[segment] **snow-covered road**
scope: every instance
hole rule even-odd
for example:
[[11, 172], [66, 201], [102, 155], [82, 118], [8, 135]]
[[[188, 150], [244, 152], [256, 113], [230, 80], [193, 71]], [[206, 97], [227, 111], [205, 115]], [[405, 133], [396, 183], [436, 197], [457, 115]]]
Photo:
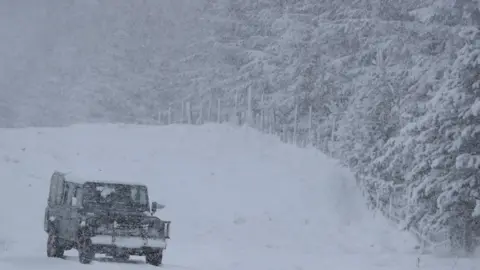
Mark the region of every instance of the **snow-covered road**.
[[240, 270], [395, 269], [475, 269], [475, 260], [442, 258], [419, 256], [413, 248], [415, 244], [409, 235], [398, 231], [382, 218], [376, 217], [367, 209], [351, 175], [317, 151], [297, 148], [281, 143], [276, 139], [245, 128], [238, 128], [222, 125], [152, 127], [120, 125], [79, 125], [66, 128], [37, 128], [0, 130], [0, 177], [2, 185], [0, 191], [0, 270], [45, 269], [135, 269], [149, 267], [140, 256], [124, 264], [98, 255], [92, 265], [80, 265], [75, 251], [67, 251], [65, 260], [48, 258], [45, 253], [46, 235], [43, 231], [43, 217], [47, 199], [49, 178], [53, 170], [69, 171], [82, 177], [129, 182], [140, 182], [149, 185], [150, 198], [168, 206], [156, 214], [163, 219], [172, 220], [171, 240], [164, 256], [164, 268], [173, 269], [223, 270], [236, 269]]

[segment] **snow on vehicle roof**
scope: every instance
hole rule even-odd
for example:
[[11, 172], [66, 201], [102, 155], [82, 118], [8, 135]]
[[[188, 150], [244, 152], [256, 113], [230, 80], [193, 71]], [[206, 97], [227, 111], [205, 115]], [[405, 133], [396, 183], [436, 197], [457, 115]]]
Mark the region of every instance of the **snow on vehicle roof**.
[[86, 182], [96, 182], [100, 183], [119, 184], [128, 185], [147, 186], [145, 185], [146, 184], [121, 181], [104, 179], [94, 176], [90, 176], [84, 175], [86, 176], [80, 176], [75, 174], [71, 172], [59, 172], [63, 174], [64, 174], [66, 182], [67, 181], [82, 184]]
[[137, 183], [126, 182], [120, 181], [105, 180], [101, 179], [93, 179], [84, 181], [85, 182], [99, 183], [114, 184], [124, 185], [137, 186], [146, 186], [145, 184]]

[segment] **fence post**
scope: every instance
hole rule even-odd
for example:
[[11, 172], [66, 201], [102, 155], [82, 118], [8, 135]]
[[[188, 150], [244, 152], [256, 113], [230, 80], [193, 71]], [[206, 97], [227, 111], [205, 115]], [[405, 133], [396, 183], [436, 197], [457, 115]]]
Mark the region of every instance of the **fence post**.
[[191, 107], [191, 103], [188, 101], [186, 104], [187, 121], [188, 124], [192, 124], [192, 116]]
[[263, 133], [265, 129], [265, 116], [263, 106], [264, 108], [264, 95], [262, 92], [261, 99], [261, 108], [262, 108], [260, 112], [260, 128]]
[[203, 102], [200, 102], [200, 106], [199, 115], [197, 120], [197, 124], [203, 124], [203, 119], [204, 121], [203, 117], [204, 111]]
[[221, 100], [219, 97], [217, 100], [217, 123], [219, 123], [220, 125], [221, 121]]
[[185, 122], [185, 102], [186, 101], [182, 100], [181, 105], [181, 123], [184, 124]]
[[252, 103], [252, 90], [251, 85], [249, 88], [248, 86], [247, 99], [247, 113], [246, 117], [247, 119], [247, 123], [249, 126], [253, 126], [253, 120]]
[[262, 121], [262, 114], [260, 113], [254, 114], [255, 116], [255, 125], [257, 128], [258, 129], [263, 132]]
[[265, 114], [265, 110], [263, 107], [261, 110], [263, 126], [263, 130], [265, 133], [269, 133], [269, 124], [270, 120], [268, 112], [266, 113]]
[[[265, 115], [266, 121], [266, 125], [267, 133], [271, 134], [272, 130], [272, 115], [270, 110], [268, 110]], [[265, 108], [264, 111], [266, 110]]]
[[292, 139], [293, 139], [293, 144], [296, 145], [297, 145], [297, 141], [298, 123], [298, 104], [296, 101], [295, 108], [294, 114], [295, 112], [294, 119], [294, 127]]
[[312, 145], [313, 139], [312, 131], [313, 125], [312, 112], [313, 110], [311, 104], [309, 107], [309, 125], [308, 130], [307, 145]]
[[[393, 205], [392, 198], [390, 195], [389, 202], [389, 214], [391, 218], [393, 215], [392, 211], [393, 209]], [[397, 218], [396, 214], [395, 217]]]
[[168, 125], [172, 124], [172, 113], [171, 106], [169, 106], [168, 111], [168, 116], [167, 121]]
[[271, 118], [270, 125], [270, 134], [274, 134], [275, 130], [276, 121], [275, 112], [275, 108], [272, 108]]
[[208, 102], [208, 110], [207, 119], [208, 117], [207, 121], [210, 122], [212, 121], [212, 116], [211, 118], [212, 112], [212, 100], [211, 98]]
[[235, 90], [234, 103], [234, 121], [237, 126], [239, 124], [238, 107], [238, 90], [239, 89]]
[[331, 131], [331, 137], [329, 146], [328, 151], [329, 149], [330, 156], [334, 157], [334, 148], [335, 138], [336, 120], [336, 115], [331, 114], [333, 115], [333, 117]]

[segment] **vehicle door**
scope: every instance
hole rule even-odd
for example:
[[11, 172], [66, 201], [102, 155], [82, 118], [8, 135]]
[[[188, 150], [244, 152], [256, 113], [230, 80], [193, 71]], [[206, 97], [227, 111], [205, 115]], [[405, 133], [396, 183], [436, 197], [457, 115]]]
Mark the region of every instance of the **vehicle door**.
[[66, 182], [65, 185], [62, 195], [62, 202], [61, 206], [59, 210], [59, 214], [61, 218], [59, 224], [60, 225], [59, 232], [60, 237], [64, 239], [69, 239], [69, 234], [68, 236], [70, 223], [71, 217], [70, 219], [71, 213], [70, 215], [71, 205], [71, 197], [69, 197], [69, 194], [71, 190], [71, 183]]
[[45, 214], [45, 226], [49, 223], [56, 225], [56, 229], [60, 234], [61, 230], [61, 225], [63, 217], [63, 202], [62, 202], [64, 191], [63, 193], [65, 187], [65, 183], [62, 177], [59, 173], [54, 173], [51, 178], [50, 184], [50, 188], [48, 202], [48, 206], [47, 210]]
[[76, 185], [71, 187], [69, 193], [68, 198], [68, 212], [66, 216], [68, 216], [67, 221], [68, 219], [67, 234], [69, 239], [75, 239], [80, 222], [80, 213], [79, 213], [81, 206], [79, 198], [80, 189], [78, 185]]

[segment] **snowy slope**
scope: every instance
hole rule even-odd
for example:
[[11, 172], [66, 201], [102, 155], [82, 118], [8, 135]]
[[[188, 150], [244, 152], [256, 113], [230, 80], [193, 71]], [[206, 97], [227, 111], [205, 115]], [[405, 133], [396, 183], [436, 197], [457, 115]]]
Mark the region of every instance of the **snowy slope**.
[[[48, 180], [53, 170], [71, 171], [83, 177], [126, 182], [141, 182], [149, 185], [151, 197], [168, 206], [158, 214], [161, 218], [172, 220], [172, 239], [164, 257], [164, 268], [211, 270], [220, 269], [276, 270], [291, 269], [412, 269], [417, 267], [417, 256], [412, 249], [413, 243], [410, 237], [397, 231], [382, 219], [374, 219], [371, 212], [365, 209], [363, 199], [358, 193], [350, 175], [317, 151], [302, 149], [280, 143], [276, 139], [251, 130], [218, 125], [153, 127], [106, 125], [79, 125], [66, 128], [0, 130], [0, 176], [3, 182], [0, 191], [0, 269], [85, 269], [130, 269], [153, 266], [146, 265], [140, 256], [127, 263], [118, 263], [99, 256], [91, 266], [78, 264], [76, 251], [69, 251], [65, 260], [47, 258], [45, 252], [46, 235], [43, 231], [43, 217], [48, 189]], [[451, 269], [455, 262], [460, 269], [471, 269], [473, 262], [425, 257], [419, 262], [422, 269]]]

